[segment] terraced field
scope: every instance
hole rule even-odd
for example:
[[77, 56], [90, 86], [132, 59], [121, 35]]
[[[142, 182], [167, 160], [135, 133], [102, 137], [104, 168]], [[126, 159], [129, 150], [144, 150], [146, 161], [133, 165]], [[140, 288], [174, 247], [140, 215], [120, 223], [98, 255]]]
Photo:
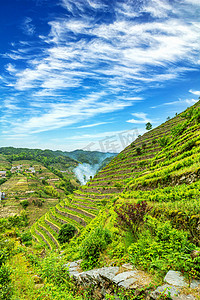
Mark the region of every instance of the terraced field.
[[[200, 131], [199, 120], [193, 118], [200, 105], [200, 101], [193, 106], [193, 113], [183, 113], [173, 118], [156, 128], [147, 132], [141, 137], [139, 137], [126, 148], [117, 156], [91, 180], [84, 186], [80, 188], [50, 211], [45, 217], [39, 220], [32, 230], [35, 237], [45, 242], [48, 247], [52, 249], [60, 246], [57, 240], [59, 230], [64, 223], [72, 223], [77, 229], [77, 233], [83, 229], [97, 215], [99, 211], [108, 201], [113, 200], [118, 203], [127, 201], [132, 203], [141, 200], [146, 200], [153, 208], [153, 214], [165, 214], [169, 218], [173, 218], [180, 226], [184, 226], [192, 228], [198, 225], [200, 208], [198, 200], [200, 195], [199, 189], [200, 185], [199, 179], [200, 175]], [[189, 221], [193, 215], [193, 224]], [[195, 200], [191, 204], [191, 198]]]

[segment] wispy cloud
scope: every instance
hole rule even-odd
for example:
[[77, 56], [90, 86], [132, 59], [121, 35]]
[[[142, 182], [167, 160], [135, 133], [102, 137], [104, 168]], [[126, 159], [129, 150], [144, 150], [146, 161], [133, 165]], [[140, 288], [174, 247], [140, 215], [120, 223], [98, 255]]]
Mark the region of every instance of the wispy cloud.
[[191, 89], [190, 88], [189, 92], [195, 95], [200, 96], [200, 91], [195, 91]]
[[[15, 123], [14, 132], [23, 133], [37, 133], [55, 129], [71, 125], [95, 116], [99, 114], [104, 114], [114, 112], [122, 109], [131, 105], [131, 101], [118, 101], [120, 100], [112, 101], [108, 100], [100, 101], [106, 94], [102, 92], [90, 94], [87, 98], [80, 99], [75, 102], [72, 101], [60, 103], [49, 103], [49, 105], [45, 107], [45, 103], [42, 104], [44, 111], [41, 115], [40, 111], [36, 111], [36, 116], [30, 117], [28, 120], [20, 121], [20, 123], [14, 122], [13, 126]], [[99, 123], [95, 126], [100, 125]], [[39, 108], [41, 107], [39, 104]]]
[[81, 129], [82, 128], [89, 128], [98, 126], [103, 125], [110, 123], [111, 122], [100, 122], [98, 123], [97, 123], [85, 125], [79, 126], [75, 128], [77, 128]]
[[132, 116], [136, 117], [136, 119], [134, 118], [126, 121], [129, 123], [138, 124], [146, 124], [147, 122], [151, 122], [153, 121], [149, 118], [148, 118], [146, 113], [140, 112], [138, 113], [132, 113]]
[[22, 25], [23, 32], [28, 35], [31, 36], [35, 33], [35, 27], [32, 23], [32, 19], [30, 17], [26, 17]]
[[[48, 34], [39, 35], [34, 45], [27, 41], [14, 44], [12, 50], [3, 55], [7, 60], [2, 78], [6, 87], [22, 96], [24, 103], [19, 120], [14, 121], [10, 118], [12, 132], [27, 133], [36, 133], [55, 129], [74, 124], [98, 115], [122, 110], [136, 102], [144, 99], [140, 92], [164, 83], [181, 78], [185, 73], [192, 71], [199, 67], [200, 57], [200, 26], [197, 13], [187, 15], [187, 10], [194, 6], [197, 11], [200, 2], [196, 0], [171, 1], [165, 0], [133, 1], [106, 1], [106, 4], [99, 0], [60, 0], [60, 5], [65, 8], [66, 16], [52, 19], [48, 22], [50, 29]], [[151, 121], [145, 113], [132, 113], [133, 118], [127, 121], [129, 123], [142, 124]], [[27, 17], [23, 24], [23, 32], [30, 36], [37, 34], [31, 18]], [[18, 106], [12, 102], [5, 102], [5, 107], [10, 110], [17, 110]], [[79, 128], [95, 127], [104, 123], [97, 122], [93, 124], [79, 126]], [[200, 95], [198, 91], [189, 90], [195, 95]], [[105, 19], [106, 14], [112, 14], [112, 18]], [[193, 103], [194, 99], [183, 100]], [[101, 12], [103, 17], [99, 18]], [[18, 63], [23, 60], [23, 64]]]
[[196, 99], [180, 99], [176, 101], [166, 102], [160, 105], [150, 107], [152, 108], [156, 108], [164, 106], [179, 106], [179, 105], [183, 106], [183, 105], [185, 106], [186, 105], [190, 106], [195, 104], [195, 103], [199, 101]]

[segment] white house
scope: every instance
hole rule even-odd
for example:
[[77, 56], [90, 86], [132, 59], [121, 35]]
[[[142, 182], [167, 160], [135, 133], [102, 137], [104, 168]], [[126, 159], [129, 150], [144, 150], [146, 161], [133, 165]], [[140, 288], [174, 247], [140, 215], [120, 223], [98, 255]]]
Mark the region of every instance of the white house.
[[0, 171], [0, 177], [5, 178], [6, 176], [6, 171]]

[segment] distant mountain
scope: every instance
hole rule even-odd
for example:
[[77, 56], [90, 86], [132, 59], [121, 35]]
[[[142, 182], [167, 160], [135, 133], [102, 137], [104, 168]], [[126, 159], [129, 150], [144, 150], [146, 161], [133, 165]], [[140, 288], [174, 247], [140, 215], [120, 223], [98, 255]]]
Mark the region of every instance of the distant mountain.
[[117, 155], [117, 153], [107, 153], [96, 151], [74, 150], [76, 151], [69, 152], [65, 151], [66, 152], [60, 151], [55, 151], [56, 155], [64, 155], [69, 157], [79, 162], [83, 163], [87, 163], [91, 165], [102, 163], [105, 159], [110, 158], [111, 158]]

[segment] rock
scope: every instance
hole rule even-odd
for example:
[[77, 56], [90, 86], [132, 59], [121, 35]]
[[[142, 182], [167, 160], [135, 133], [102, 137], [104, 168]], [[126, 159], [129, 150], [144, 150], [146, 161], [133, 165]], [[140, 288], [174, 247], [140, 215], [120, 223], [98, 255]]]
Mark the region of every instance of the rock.
[[128, 263], [124, 264], [123, 263], [122, 267], [129, 270], [133, 270], [134, 268], [134, 266], [132, 264]]
[[124, 281], [129, 278], [132, 277], [137, 274], [137, 271], [127, 271], [122, 273], [121, 273], [117, 275], [113, 278], [113, 282], [117, 284], [121, 282], [122, 281]]
[[119, 283], [118, 286], [122, 287], [126, 289], [130, 289], [131, 287], [137, 280], [136, 278], [131, 278], [127, 279]]
[[188, 285], [185, 280], [181, 273], [182, 272], [174, 271], [170, 270], [166, 275], [164, 279], [164, 281], [171, 285], [173, 285], [179, 287], [187, 287]]
[[150, 294], [150, 297], [153, 299], [160, 299], [160, 296], [163, 295], [167, 295], [168, 295], [168, 293], [172, 300], [178, 299], [180, 299], [176, 297], [179, 295], [180, 291], [178, 288], [172, 285], [165, 284], [165, 285], [159, 287], [154, 291]]
[[200, 251], [195, 250], [191, 252], [191, 256], [193, 259], [199, 256], [200, 256]]
[[94, 280], [98, 279], [102, 280], [104, 278], [110, 280], [112, 280], [118, 272], [119, 271], [119, 267], [105, 267], [103, 268], [90, 270], [90, 271], [83, 272], [76, 275], [75, 273], [75, 278], [79, 281], [87, 281], [87, 278], [96, 279]]
[[42, 284], [43, 283], [43, 279], [39, 276], [38, 275], [34, 275], [33, 278], [35, 284]]
[[174, 300], [195, 300], [196, 298], [192, 295], [179, 295], [178, 297], [174, 297]]
[[190, 284], [190, 288], [194, 289], [199, 287], [200, 283], [200, 280], [195, 280], [193, 279]]

